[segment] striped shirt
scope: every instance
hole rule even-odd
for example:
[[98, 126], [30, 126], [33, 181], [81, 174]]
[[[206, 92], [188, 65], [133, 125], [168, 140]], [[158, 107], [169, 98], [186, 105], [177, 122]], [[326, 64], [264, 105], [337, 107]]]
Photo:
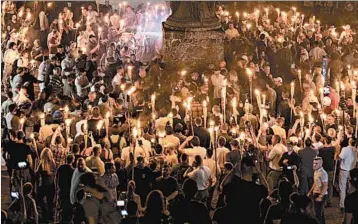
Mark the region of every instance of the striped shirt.
[[49, 85], [52, 86], [52, 91], [55, 95], [56, 94], [62, 93], [63, 89], [63, 85], [61, 77], [58, 75], [53, 75], [51, 78]]

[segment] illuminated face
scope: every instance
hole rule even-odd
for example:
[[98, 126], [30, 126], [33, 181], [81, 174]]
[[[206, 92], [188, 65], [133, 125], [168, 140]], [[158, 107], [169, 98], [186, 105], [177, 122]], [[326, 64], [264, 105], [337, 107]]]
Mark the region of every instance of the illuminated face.
[[314, 160], [313, 163], [313, 169], [316, 170], [320, 169], [322, 165], [322, 161], [320, 160]]
[[168, 177], [169, 175], [169, 168], [168, 167], [164, 167], [162, 170], [162, 173], [163, 177]]
[[79, 159], [77, 163], [77, 167], [80, 172], [84, 172], [85, 171], [86, 163], [85, 165], [85, 160], [83, 159]]

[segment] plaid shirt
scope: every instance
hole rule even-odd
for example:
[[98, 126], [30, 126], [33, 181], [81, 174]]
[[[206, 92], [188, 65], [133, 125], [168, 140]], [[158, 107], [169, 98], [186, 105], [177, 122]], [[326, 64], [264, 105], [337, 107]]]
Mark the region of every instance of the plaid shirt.
[[66, 162], [66, 157], [68, 152], [67, 148], [65, 148], [61, 145], [55, 145], [57, 146], [52, 146], [51, 148], [55, 162], [56, 162], [56, 167], [58, 167]]

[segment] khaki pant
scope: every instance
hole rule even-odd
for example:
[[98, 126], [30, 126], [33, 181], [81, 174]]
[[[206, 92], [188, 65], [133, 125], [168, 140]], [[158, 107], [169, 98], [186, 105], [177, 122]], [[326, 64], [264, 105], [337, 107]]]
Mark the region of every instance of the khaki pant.
[[269, 191], [271, 192], [277, 187], [278, 183], [279, 180], [282, 172], [281, 171], [271, 170], [268, 175], [267, 178], [268, 185], [269, 187]]
[[349, 181], [349, 171], [343, 170], [341, 169], [339, 173], [339, 180], [340, 198], [340, 203], [339, 201], [340, 208], [344, 208], [344, 203], [347, 191], [347, 186], [348, 188], [348, 194], [350, 191], [350, 186], [348, 179]]

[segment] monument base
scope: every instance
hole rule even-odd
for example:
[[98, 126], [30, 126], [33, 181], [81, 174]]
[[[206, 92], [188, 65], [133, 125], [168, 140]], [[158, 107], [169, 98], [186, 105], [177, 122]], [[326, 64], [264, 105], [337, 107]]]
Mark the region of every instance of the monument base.
[[193, 31], [188, 31], [172, 30], [163, 26], [163, 50], [164, 60], [168, 67], [179, 70], [185, 69], [189, 72], [200, 71], [205, 70], [209, 64], [213, 63], [213, 64], [217, 65], [219, 61], [224, 60], [224, 34], [223, 30], [204, 30], [200, 31], [200, 28]]

